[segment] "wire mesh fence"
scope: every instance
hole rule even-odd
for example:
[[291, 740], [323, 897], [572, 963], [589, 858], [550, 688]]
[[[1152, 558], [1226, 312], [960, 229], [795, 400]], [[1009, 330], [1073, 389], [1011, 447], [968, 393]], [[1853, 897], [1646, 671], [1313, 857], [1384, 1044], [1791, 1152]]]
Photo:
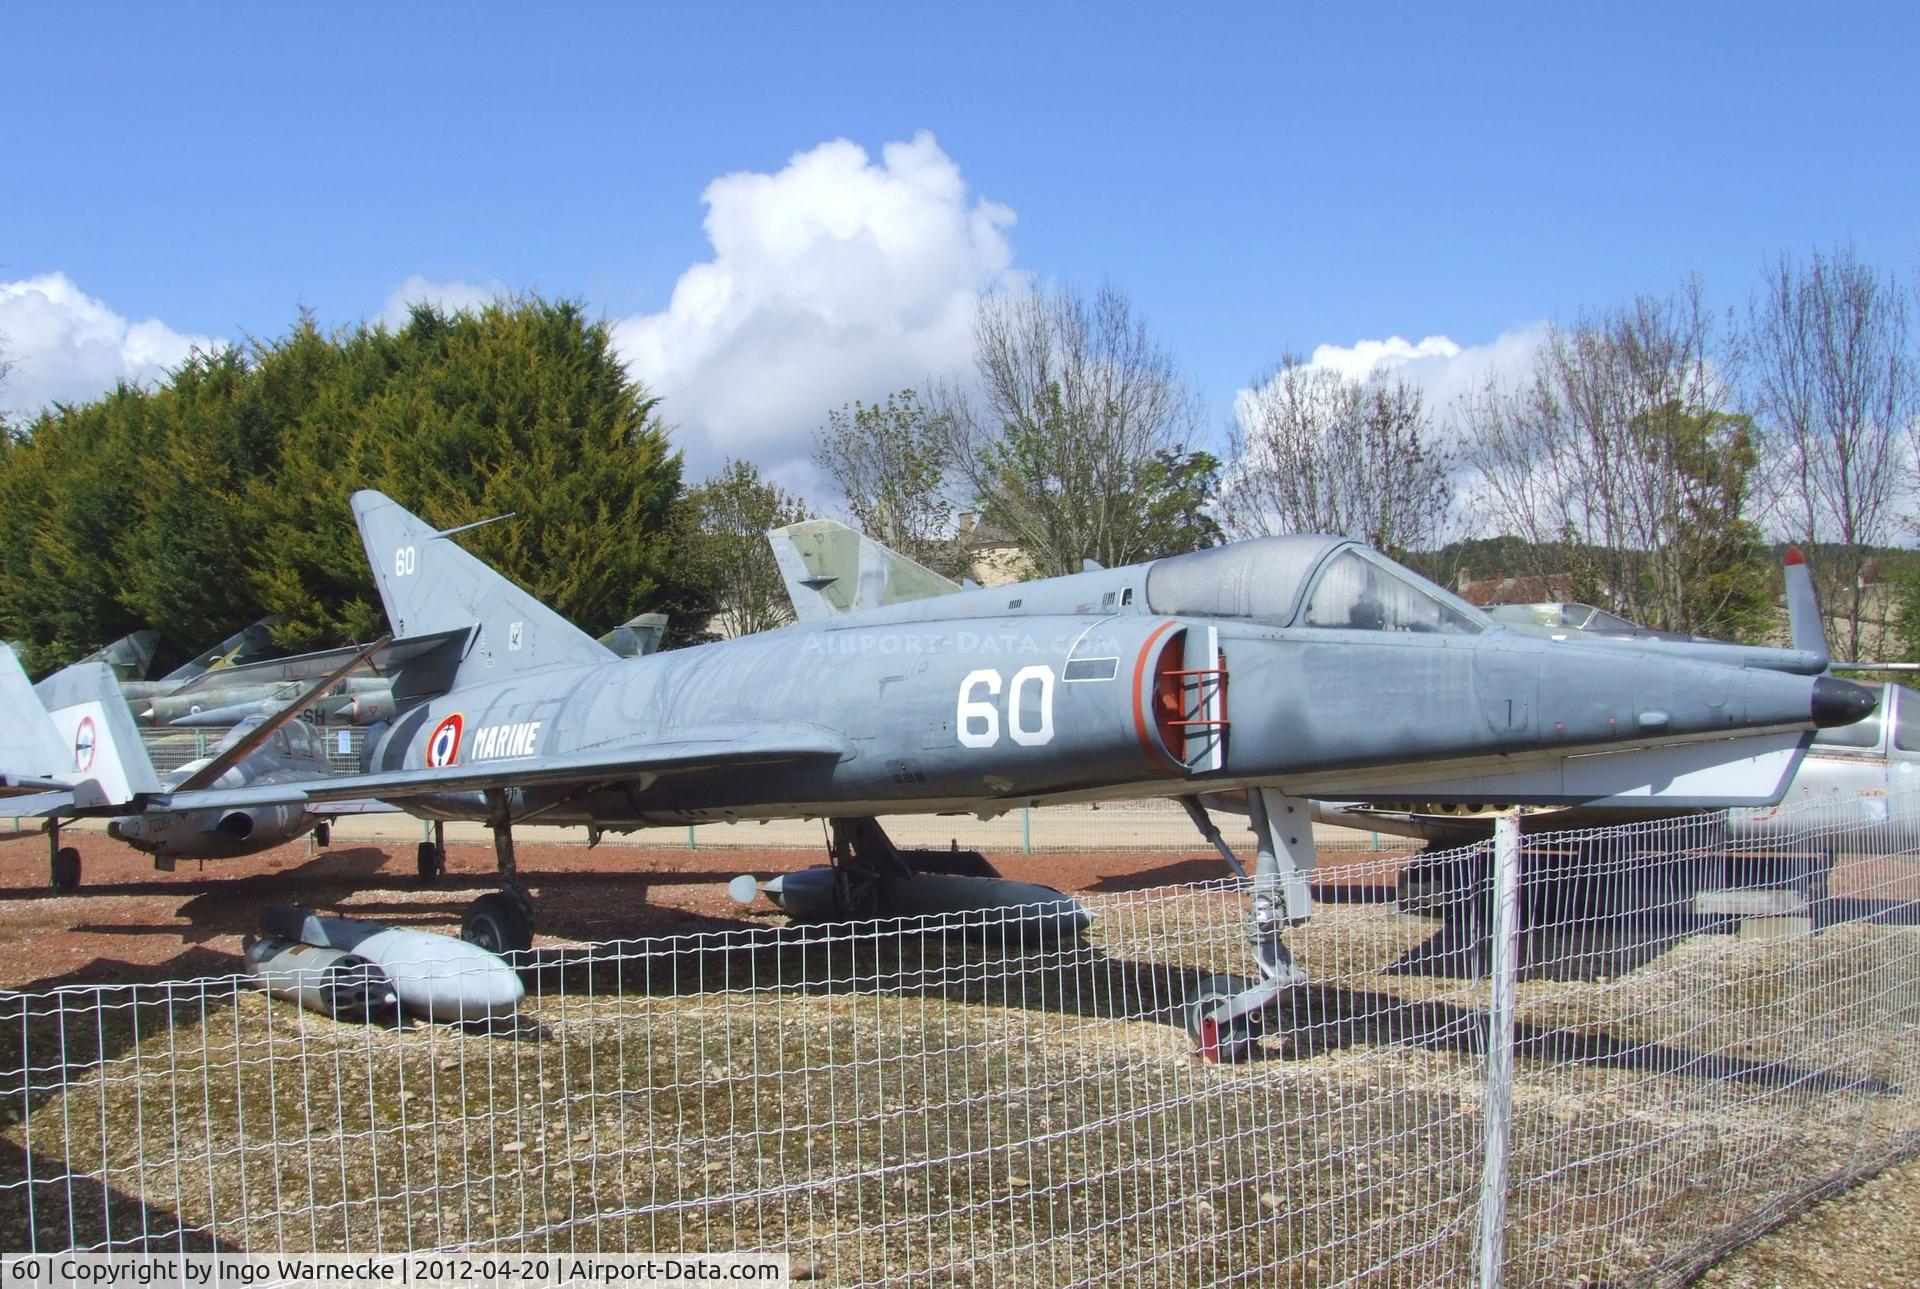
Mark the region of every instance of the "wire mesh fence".
[[[1765, 837], [1719, 817], [1523, 839], [1513, 939], [1493, 936], [1494, 848], [1484, 845], [1403, 860], [1359, 851], [1322, 858], [1318, 915], [1288, 938], [1311, 983], [1281, 996], [1252, 1061], [1214, 1066], [1193, 1056], [1188, 1000], [1206, 976], [1249, 972], [1243, 892], [1229, 881], [1089, 897], [1093, 929], [1078, 940], [1029, 942], [1005, 915], [720, 934], [534, 950], [519, 963], [529, 996], [514, 1021], [467, 1029], [390, 1014], [339, 1020], [264, 994], [246, 977], [0, 996], [0, 1248], [99, 1249], [614, 1252], [783, 1251], [827, 1284], [1434, 1284], [1475, 1276], [1487, 1148], [1506, 1145], [1504, 1284], [1674, 1283], [1769, 1221], [1920, 1143], [1919, 800], [1829, 802], [1766, 821]], [[1515, 990], [1510, 1076], [1490, 1090], [1489, 997], [1503, 975]]]

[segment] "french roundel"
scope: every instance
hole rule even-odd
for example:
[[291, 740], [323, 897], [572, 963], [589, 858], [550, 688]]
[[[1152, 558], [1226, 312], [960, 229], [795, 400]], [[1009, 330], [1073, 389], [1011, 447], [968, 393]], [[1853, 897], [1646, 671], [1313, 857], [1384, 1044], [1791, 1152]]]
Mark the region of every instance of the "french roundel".
[[85, 772], [90, 770], [94, 760], [97, 743], [97, 734], [93, 719], [88, 716], [82, 718], [78, 726], [75, 739], [75, 762], [77, 770]]
[[463, 731], [463, 719], [461, 714], [455, 713], [444, 718], [433, 730], [426, 747], [426, 765], [430, 768], [440, 768], [456, 764]]

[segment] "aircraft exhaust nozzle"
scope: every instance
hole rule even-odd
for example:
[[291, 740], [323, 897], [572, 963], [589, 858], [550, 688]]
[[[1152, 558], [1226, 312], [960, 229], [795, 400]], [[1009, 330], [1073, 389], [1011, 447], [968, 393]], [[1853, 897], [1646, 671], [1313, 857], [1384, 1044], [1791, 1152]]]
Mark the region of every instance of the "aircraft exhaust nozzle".
[[247, 969], [267, 992], [331, 1018], [364, 1022], [397, 1005], [399, 995], [385, 973], [371, 960], [347, 951], [312, 945], [270, 934], [248, 939], [242, 950]]
[[246, 841], [254, 832], [254, 820], [252, 815], [245, 811], [231, 811], [220, 818], [211, 830], [224, 839], [235, 842]]
[[347, 702], [342, 711], [348, 723], [358, 726], [370, 726], [391, 718], [393, 714], [392, 704], [376, 698], [357, 696]]
[[1829, 676], [1822, 676], [1814, 679], [1811, 702], [1811, 717], [1815, 725], [1823, 728], [1853, 724], [1872, 714], [1878, 705], [1879, 689]]

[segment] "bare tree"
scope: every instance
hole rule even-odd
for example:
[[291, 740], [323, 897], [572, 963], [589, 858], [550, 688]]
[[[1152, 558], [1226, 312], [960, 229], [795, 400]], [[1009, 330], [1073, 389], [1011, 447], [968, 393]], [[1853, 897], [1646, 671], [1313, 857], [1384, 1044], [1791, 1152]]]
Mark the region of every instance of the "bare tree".
[[952, 483], [954, 444], [946, 416], [911, 388], [888, 394], [881, 404], [854, 403], [828, 413], [828, 425], [815, 432], [813, 460], [837, 483], [854, 524], [873, 539], [950, 578], [964, 578], [970, 570], [967, 554], [957, 539]]
[[1190, 450], [1199, 422], [1198, 404], [1170, 355], [1153, 340], [1121, 291], [1106, 284], [1090, 300], [1065, 287], [990, 295], [981, 302], [975, 324], [976, 392], [945, 386], [939, 399], [953, 437], [955, 466], [974, 492], [986, 521], [1010, 534], [1045, 576], [1077, 571], [1087, 558], [1115, 566], [1217, 541], [1217, 529], [1203, 510], [1218, 470], [1213, 457]]
[[1533, 544], [1541, 561], [1535, 571], [1555, 598], [1595, 601], [1648, 625], [1703, 634], [1736, 635], [1754, 630], [1762, 582], [1753, 577], [1758, 535], [1744, 515], [1755, 454], [1750, 420], [1728, 411], [1729, 391], [1716, 355], [1712, 321], [1697, 280], [1675, 295], [1638, 298], [1630, 305], [1551, 329], [1528, 378], [1517, 387], [1489, 386], [1461, 406], [1468, 435], [1467, 459], [1479, 475], [1475, 509]]
[[1865, 592], [1864, 573], [1872, 548], [1892, 541], [1901, 499], [1911, 486], [1906, 444], [1920, 403], [1909, 336], [1909, 303], [1896, 281], [1859, 262], [1849, 246], [1799, 264], [1785, 254], [1769, 272], [1764, 289], [1749, 305], [1745, 352], [1753, 400], [1764, 430], [1765, 456], [1777, 524], [1806, 545], [1828, 612], [1842, 627], [1849, 657], [1859, 657]]
[[799, 500], [772, 482], [763, 480], [752, 463], [728, 459], [718, 473], [688, 495], [698, 535], [690, 545], [702, 581], [713, 602], [720, 635], [730, 638], [780, 627], [794, 620], [791, 603], [764, 535], [767, 529], [807, 518]]
[[1221, 498], [1223, 525], [1235, 538], [1293, 532], [1328, 532], [1352, 536], [1392, 553], [1434, 546], [1448, 515], [1452, 453], [1437, 442], [1422, 394], [1402, 378], [1381, 376], [1363, 383], [1288, 356], [1243, 394], [1229, 430], [1232, 454]]

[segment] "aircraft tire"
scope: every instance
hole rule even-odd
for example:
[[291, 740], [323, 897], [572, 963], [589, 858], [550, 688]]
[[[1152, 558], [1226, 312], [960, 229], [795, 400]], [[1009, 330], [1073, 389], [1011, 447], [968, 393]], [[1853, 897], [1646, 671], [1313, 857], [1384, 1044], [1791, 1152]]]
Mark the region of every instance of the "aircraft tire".
[[497, 954], [529, 949], [533, 945], [531, 924], [523, 905], [509, 894], [498, 892], [480, 896], [469, 904], [463, 917], [461, 939]]
[[69, 892], [76, 890], [81, 885], [81, 856], [77, 849], [64, 846], [52, 857], [50, 869], [51, 884], [56, 891]]
[[424, 841], [418, 844], [416, 852], [416, 861], [419, 880], [422, 885], [433, 885], [445, 871], [445, 857], [440, 848], [433, 843]]
[[331, 835], [330, 823], [324, 821], [316, 825], [313, 833], [317, 846], [324, 848], [330, 845]]
[[1261, 1028], [1260, 1013], [1256, 1012], [1224, 1024], [1208, 1021], [1206, 1014], [1219, 1004], [1252, 987], [1252, 982], [1237, 976], [1223, 974], [1203, 977], [1190, 997], [1186, 1011], [1186, 1023], [1196, 1054], [1204, 1061], [1227, 1064], [1244, 1062], [1252, 1056]]

